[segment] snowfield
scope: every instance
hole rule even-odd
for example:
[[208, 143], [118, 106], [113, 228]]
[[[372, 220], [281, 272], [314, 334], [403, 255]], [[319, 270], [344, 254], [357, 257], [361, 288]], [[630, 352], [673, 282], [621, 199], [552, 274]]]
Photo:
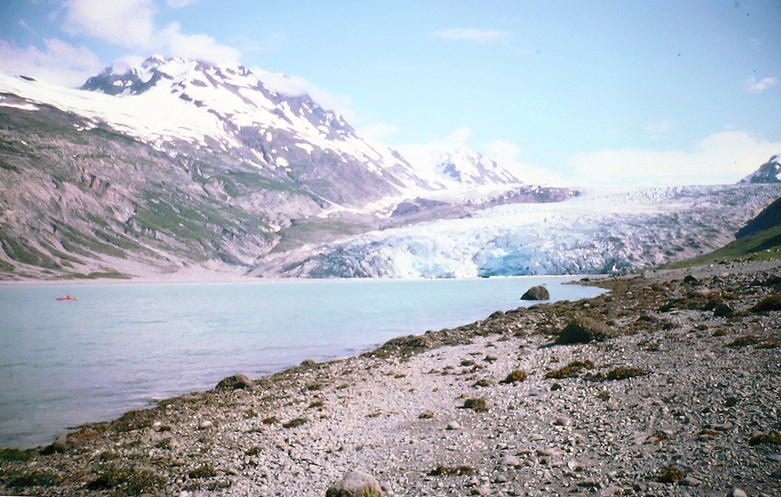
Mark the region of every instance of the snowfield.
[[333, 243], [307, 247], [268, 258], [251, 273], [258, 276], [413, 278], [461, 278], [526, 275], [610, 273], [680, 260], [713, 250], [733, 240], [735, 231], [781, 194], [781, 185], [736, 185], [615, 190], [591, 190], [564, 202], [533, 204], [517, 204], [490, 208], [463, 219], [433, 221], [408, 227], [369, 232]]

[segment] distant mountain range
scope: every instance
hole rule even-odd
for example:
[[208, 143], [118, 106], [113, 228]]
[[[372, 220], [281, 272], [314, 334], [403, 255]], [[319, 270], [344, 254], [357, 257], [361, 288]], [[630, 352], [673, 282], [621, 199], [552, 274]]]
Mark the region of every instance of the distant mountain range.
[[[353, 254], [339, 263], [330, 251], [344, 252], [356, 237], [378, 240], [400, 228], [432, 234], [431, 223], [462, 223], [465, 218], [478, 220], [469, 240], [439, 232], [439, 243], [464, 244], [482, 254], [485, 247], [524, 244], [525, 236], [496, 239], [483, 235], [505, 205], [542, 203], [566, 207], [582, 193], [571, 189], [527, 185], [513, 172], [465, 147], [452, 147], [423, 164], [412, 164], [389, 146], [363, 139], [339, 114], [321, 107], [306, 94], [291, 95], [271, 88], [245, 67], [215, 65], [189, 60], [152, 57], [135, 67], [119, 63], [88, 79], [80, 90], [65, 89], [24, 77], [0, 76], [0, 275], [1, 279], [154, 276], [193, 270], [264, 276], [464, 276], [480, 274], [525, 274], [530, 266], [558, 272], [610, 270], [645, 263], [646, 259], [620, 261], [600, 267], [576, 262], [594, 254], [571, 255], [574, 264], [522, 263], [491, 269], [399, 271], [355, 268], [383, 267]], [[755, 214], [776, 193], [764, 187], [714, 229], [723, 233]], [[433, 267], [433, 253], [402, 244], [390, 258], [417, 260], [417, 268]], [[445, 251], [436, 257], [472, 257], [466, 264], [481, 265], [475, 253]], [[696, 244], [706, 230], [694, 227], [701, 232], [688, 234]], [[561, 219], [553, 213], [546, 223]], [[314, 263], [326, 259], [338, 265]]]

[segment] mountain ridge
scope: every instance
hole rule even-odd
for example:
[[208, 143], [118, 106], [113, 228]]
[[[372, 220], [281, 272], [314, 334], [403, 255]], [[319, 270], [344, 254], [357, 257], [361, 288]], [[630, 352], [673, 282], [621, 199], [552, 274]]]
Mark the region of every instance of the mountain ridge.
[[[450, 227], [469, 222], [468, 250], [456, 251], [470, 263], [482, 266], [477, 275], [522, 274], [531, 267], [567, 272], [573, 269], [618, 271], [656, 258], [610, 256], [597, 264], [585, 263], [602, 257], [595, 253], [611, 235], [601, 223], [580, 223], [593, 231], [578, 231], [576, 245], [562, 244], [564, 262], [524, 261], [528, 257], [552, 257], [549, 249], [527, 252], [512, 244], [539, 243], [539, 229], [528, 232], [507, 231], [494, 219], [509, 205], [556, 204], [569, 213], [580, 191], [525, 184], [517, 174], [463, 146], [442, 148], [425, 163], [413, 164], [389, 146], [363, 140], [340, 114], [324, 109], [305, 94], [288, 95], [269, 88], [249, 68], [202, 63], [183, 59], [150, 57], [139, 66], [117, 64], [88, 79], [80, 91], [60, 88], [24, 77], [0, 77], [0, 279], [161, 275], [199, 268], [258, 276], [345, 276], [376, 275], [368, 260], [355, 255], [372, 254], [392, 230], [439, 227], [437, 243], [455, 247], [460, 233]], [[664, 228], [680, 251], [695, 250], [702, 237], [717, 237], [753, 215], [770, 190], [749, 188], [727, 194], [706, 190], [701, 205], [728, 203], [735, 211], [716, 229], [692, 222], [693, 234]], [[445, 270], [445, 264], [429, 270], [436, 261], [414, 229], [393, 244], [411, 249], [403, 254], [416, 269], [380, 271], [376, 274], [432, 277], [474, 275], [472, 266]], [[674, 188], [649, 204], [634, 223], [655, 222], [652, 215], [671, 200], [678, 202]], [[365, 269], [353, 273], [329, 253], [332, 248], [348, 256], [343, 260]], [[351, 239], [368, 241], [368, 248], [348, 253]], [[701, 216], [701, 210], [672, 211], [671, 216]], [[557, 207], [539, 222], [563, 219]], [[401, 254], [381, 248], [377, 261]], [[289, 271], [273, 267], [274, 261], [288, 265]], [[581, 215], [591, 207], [580, 202]], [[490, 237], [481, 226], [493, 226]], [[675, 259], [675, 252], [657, 258]], [[751, 201], [753, 191], [765, 193]], [[441, 257], [453, 252], [437, 249]], [[735, 200], [745, 194], [750, 201]]]

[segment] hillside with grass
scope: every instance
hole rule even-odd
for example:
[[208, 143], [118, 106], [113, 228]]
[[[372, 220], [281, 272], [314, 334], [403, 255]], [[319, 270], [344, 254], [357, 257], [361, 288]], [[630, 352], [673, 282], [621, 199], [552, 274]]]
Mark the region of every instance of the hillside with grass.
[[670, 268], [680, 268], [706, 264], [713, 264], [727, 260], [738, 259], [742, 260], [757, 261], [781, 258], [781, 198], [779, 198], [748, 222], [736, 234], [736, 239], [723, 247], [707, 254], [666, 266]]

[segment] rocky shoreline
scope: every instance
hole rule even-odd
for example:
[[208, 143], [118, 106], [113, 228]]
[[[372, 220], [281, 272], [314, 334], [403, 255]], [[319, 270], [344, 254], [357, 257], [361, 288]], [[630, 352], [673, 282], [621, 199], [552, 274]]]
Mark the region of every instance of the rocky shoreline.
[[776, 262], [700, 268], [683, 272], [654, 272], [593, 282], [612, 291], [590, 300], [541, 304], [491, 316], [466, 326], [395, 339], [378, 349], [353, 358], [320, 364], [309, 362], [267, 378], [252, 381], [241, 374], [224, 380], [212, 391], [165, 400], [155, 408], [129, 412], [117, 420], [83, 427], [64, 435], [49, 446], [26, 451], [0, 450], [0, 493], [22, 495], [322, 495], [346, 474], [355, 471], [375, 477], [384, 495], [627, 495], [634, 496], [721, 495], [778, 496], [781, 485], [781, 275]]

